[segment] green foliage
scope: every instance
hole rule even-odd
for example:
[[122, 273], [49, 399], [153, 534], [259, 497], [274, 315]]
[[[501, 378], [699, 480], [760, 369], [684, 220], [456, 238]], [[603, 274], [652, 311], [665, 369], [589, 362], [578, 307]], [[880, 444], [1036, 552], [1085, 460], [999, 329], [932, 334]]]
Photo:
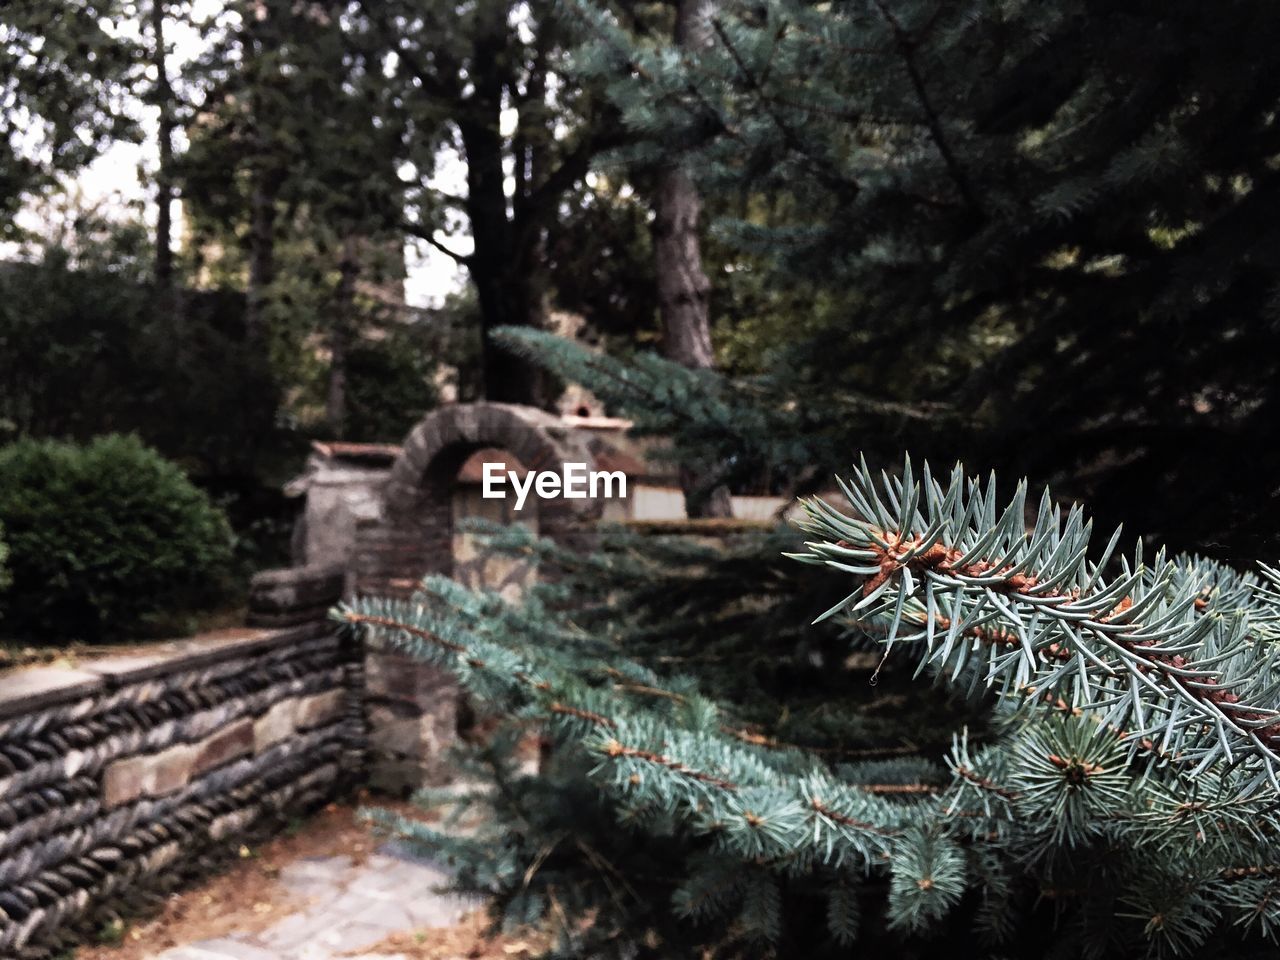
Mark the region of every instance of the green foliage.
[[[1011, 475], [1029, 475], [1087, 501], [1111, 523], [1123, 516], [1140, 531], [1222, 556], [1269, 556], [1280, 522], [1269, 484], [1276, 469], [1277, 302], [1272, 265], [1280, 221], [1274, 154], [1280, 81], [1264, 67], [1280, 28], [1265, 2], [1238, 0], [1212, 10], [1190, 0], [1155, 5], [861, 0], [834, 4], [733, 0], [705, 5], [707, 43], [690, 56], [645, 22], [648, 6], [577, 0], [587, 39], [572, 61], [579, 74], [603, 85], [638, 141], [618, 159], [686, 164], [721, 213], [716, 234], [750, 269], [716, 278], [730, 315], [717, 331], [729, 360], [759, 377], [765, 408], [799, 407], [822, 433], [836, 438], [807, 461], [827, 477], [850, 448], [887, 462], [904, 446], [940, 460], [976, 459]], [[845, 403], [850, 393], [877, 397], [885, 407]], [[1145, 494], [1158, 483], [1168, 494], [1159, 502]], [[946, 416], [902, 416], [933, 407]]]
[[347, 358], [348, 388], [345, 438], [355, 441], [399, 443], [425, 413], [439, 402], [433, 378], [436, 359], [428, 347], [427, 331], [410, 327], [395, 327], [386, 336], [377, 340], [363, 339], [352, 349]]
[[59, 175], [76, 171], [116, 139], [137, 139], [138, 133], [134, 120], [125, 113], [122, 102], [124, 88], [140, 76], [139, 50], [132, 40], [113, 27], [130, 6], [118, 0], [69, 0], [52, 5], [38, 0], [10, 0], [0, 6], [0, 238], [11, 239], [19, 232], [13, 217], [28, 194], [52, 187]]
[[84, 440], [113, 430], [134, 432], [168, 456], [190, 465], [194, 474], [248, 475], [288, 453], [288, 437], [275, 422], [279, 391], [268, 370], [244, 343], [241, 317], [244, 301], [238, 294], [207, 292], [186, 294], [182, 319], [160, 309], [152, 291], [116, 258], [110, 267], [96, 258], [103, 252], [91, 243], [88, 255], [79, 251], [72, 265], [55, 252], [35, 263], [13, 263], [0, 266], [0, 437], [50, 436]]
[[131, 637], [147, 630], [150, 618], [191, 609], [199, 603], [219, 599], [230, 558], [231, 534], [225, 518], [173, 463], [167, 462], [133, 437], [105, 436], [83, 446], [55, 441], [21, 440], [0, 449], [0, 519], [7, 533], [13, 584], [2, 598], [5, 633], [38, 643]]
[[[505, 734], [471, 752], [467, 762], [494, 787], [468, 798], [489, 815], [478, 837], [460, 839], [395, 821], [409, 838], [457, 860], [461, 887], [494, 895], [498, 917], [541, 920], [560, 934], [559, 956], [838, 956], [852, 940], [865, 950], [911, 957], [955, 956], [961, 942], [988, 942], [1001, 956], [1264, 956], [1274, 949], [1277, 887], [1276, 732], [1280, 721], [1276, 573], [1244, 574], [1195, 558], [1118, 559], [1116, 536], [1096, 555], [1079, 507], [1061, 510], [1047, 494], [1028, 526], [1022, 485], [1008, 502], [958, 469], [945, 483], [907, 467], [877, 480], [864, 466], [843, 487], [848, 507], [807, 503], [809, 542], [800, 551], [753, 537], [725, 547], [607, 532], [596, 555], [578, 558], [514, 529], [495, 534], [494, 546], [537, 558], [557, 572], [517, 605], [431, 577], [412, 600], [360, 600], [339, 615], [375, 637], [450, 670], [481, 707], [506, 719]], [[961, 712], [939, 715], [936, 691], [918, 702], [902, 694], [922, 672], [944, 687], [971, 692]], [[520, 771], [514, 755], [522, 733], [549, 739], [552, 755], [538, 776]], [[827, 597], [803, 596], [775, 562], [779, 546], [810, 565], [801, 581]], [[798, 627], [798, 602], [820, 615], [807, 649], [786, 636]], [[854, 653], [871, 649], [880, 682], [870, 697]], [[906, 724], [907, 717], [953, 741], [939, 750]], [[586, 928], [563, 926], [556, 911], [595, 918]], [[876, 725], [880, 707], [891, 707], [893, 725]]]
[[[809, 500], [804, 529], [817, 539], [796, 558], [854, 574], [858, 589], [823, 616], [839, 614], [884, 630], [886, 650], [903, 641], [920, 645], [924, 662], [949, 676], [997, 686], [1005, 699], [1034, 695], [1061, 700], [1075, 709], [1096, 708], [1104, 727], [1134, 730], [1133, 739], [1148, 738], [1196, 778], [1216, 769], [1227, 794], [1280, 793], [1280, 709], [1275, 709], [1280, 648], [1267, 641], [1276, 610], [1280, 572], [1261, 566], [1263, 582], [1211, 562], [1157, 555], [1145, 563], [1141, 547], [1110, 577], [1106, 572], [1121, 536], [1118, 529], [1094, 561], [1089, 558], [1091, 525], [1077, 504], [1064, 513], [1044, 491], [1029, 532], [1026, 523], [1026, 485], [1019, 485], [1010, 504], [998, 509], [993, 486], [967, 480], [958, 466], [944, 486], [926, 471], [917, 480], [908, 461], [900, 478], [886, 478], [881, 492], [864, 464], [850, 483], [840, 485], [857, 516], [848, 518], [818, 500]], [[1105, 749], [1068, 739], [1061, 744], [1061, 755], [1080, 758], [1085, 767], [1110, 767]], [[1064, 830], [1086, 816], [1058, 807], [1043, 810]], [[1098, 801], [1107, 801], [1105, 777], [1094, 782]], [[1028, 782], [1023, 796], [1038, 795]]]
[[811, 407], [779, 397], [778, 371], [730, 378], [711, 370], [689, 369], [648, 351], [623, 359], [544, 332], [515, 328], [501, 328], [492, 337], [498, 344], [526, 356], [564, 380], [585, 385], [613, 410], [633, 420], [635, 434], [659, 436], [671, 442], [665, 454], [707, 476], [707, 485], [750, 485], [763, 476], [772, 476], [777, 489], [788, 492], [805, 488], [821, 474], [813, 465], [836, 460], [835, 448], [847, 424], [871, 418], [912, 422], [946, 414], [934, 407], [898, 403], [852, 388], [830, 397], [828, 405]]

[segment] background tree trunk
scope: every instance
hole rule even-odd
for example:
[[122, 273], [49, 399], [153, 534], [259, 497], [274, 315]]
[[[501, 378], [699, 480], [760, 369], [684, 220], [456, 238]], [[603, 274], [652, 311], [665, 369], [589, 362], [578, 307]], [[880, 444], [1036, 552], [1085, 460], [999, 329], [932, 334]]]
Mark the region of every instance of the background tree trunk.
[[349, 236], [344, 239], [339, 267], [340, 276], [332, 303], [332, 315], [330, 329], [330, 356], [326, 400], [326, 421], [331, 437], [342, 440], [346, 432], [347, 362], [352, 341], [356, 333], [355, 318], [355, 287], [360, 268], [356, 238]]
[[268, 342], [266, 310], [270, 287], [275, 278], [275, 261], [276, 201], [282, 177], [272, 156], [267, 130], [269, 126], [264, 120], [265, 107], [258, 86], [266, 82], [263, 73], [263, 39], [269, 14], [266, 4], [258, 2], [253, 5], [254, 14], [245, 22], [243, 48], [248, 61], [246, 71], [249, 78], [248, 113], [249, 137], [252, 153], [250, 162], [249, 231], [248, 271], [245, 318], [246, 338], [250, 344], [261, 346]]
[[[710, 282], [702, 266], [699, 230], [701, 203], [695, 184], [684, 170], [674, 165], [661, 172], [655, 202], [654, 245], [659, 307], [665, 357], [692, 369], [706, 369], [714, 367], [709, 314]], [[688, 517], [731, 517], [732, 505], [728, 488], [721, 485], [705, 491], [706, 477], [687, 467], [681, 467], [681, 479]], [[693, 53], [711, 43], [710, 18], [711, 4], [705, 0], [678, 0], [674, 40], [681, 49]]]
[[159, 113], [158, 126], [158, 141], [159, 163], [156, 179], [157, 222], [156, 227], [154, 277], [157, 289], [165, 294], [173, 290], [172, 207], [174, 198], [173, 173], [174, 146], [173, 141], [175, 126], [173, 90], [168, 75], [164, 27], [166, 10], [164, 0], [153, 0], [150, 13], [154, 47], [153, 64], [157, 72], [155, 96]]
[[698, 230], [701, 202], [692, 180], [681, 168], [671, 168], [662, 173], [657, 191], [654, 232], [654, 244], [660, 316], [662, 322], [664, 355], [689, 368], [710, 368], [715, 366], [710, 334], [709, 307], [710, 282], [702, 267]]
[[475, 249], [468, 261], [469, 273], [477, 291], [481, 316], [483, 394], [488, 400], [544, 406], [543, 376], [529, 362], [491, 343], [488, 334], [499, 326], [541, 326], [541, 299], [536, 290], [536, 246], [518, 238], [508, 215], [504, 165], [505, 144], [499, 128], [505, 88], [509, 86], [509, 66], [504, 64], [503, 52], [507, 47], [505, 9], [497, 4], [488, 30], [476, 39], [474, 62], [476, 69], [467, 120], [459, 123], [466, 158], [468, 187], [466, 204]]
[[253, 178], [250, 201], [249, 255], [245, 321], [247, 341], [263, 345], [267, 340], [265, 311], [269, 288], [275, 277], [274, 243], [276, 214], [275, 204], [276, 198], [270, 177], [260, 157]]

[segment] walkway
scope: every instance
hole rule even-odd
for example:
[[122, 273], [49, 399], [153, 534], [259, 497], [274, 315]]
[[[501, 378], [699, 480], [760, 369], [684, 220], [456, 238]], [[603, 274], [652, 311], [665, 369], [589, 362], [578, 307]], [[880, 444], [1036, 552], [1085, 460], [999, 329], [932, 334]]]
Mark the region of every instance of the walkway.
[[404, 960], [404, 955], [375, 950], [389, 934], [450, 926], [479, 904], [455, 896], [433, 892], [448, 880], [448, 873], [437, 864], [418, 858], [394, 843], [385, 844], [358, 865], [345, 855], [301, 859], [285, 865], [279, 872], [280, 888], [306, 904], [298, 911], [257, 933], [234, 935], [177, 947], [154, 955], [154, 960], [332, 960], [356, 957], [365, 960]]

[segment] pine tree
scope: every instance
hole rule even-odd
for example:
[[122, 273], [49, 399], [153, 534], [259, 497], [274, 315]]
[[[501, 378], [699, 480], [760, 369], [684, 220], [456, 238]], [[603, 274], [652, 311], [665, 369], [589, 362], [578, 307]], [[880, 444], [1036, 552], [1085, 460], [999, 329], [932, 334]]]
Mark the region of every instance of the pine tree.
[[[753, 541], [720, 549], [675, 538], [642, 543], [632, 534], [610, 534], [596, 557], [568, 556], [516, 529], [494, 535], [505, 548], [534, 554], [561, 570], [518, 607], [434, 577], [409, 601], [362, 600], [339, 613], [343, 619], [454, 672], [471, 697], [509, 720], [502, 735], [474, 749], [469, 762], [488, 784], [467, 799], [489, 814], [479, 836], [465, 839], [388, 817], [389, 824], [460, 863], [459, 885], [492, 895], [503, 920], [549, 924], [566, 956], [836, 956], [856, 942], [908, 956], [1161, 956], [1271, 955], [1280, 918], [1276, 800], [1280, 793], [1280, 704], [1276, 633], [1280, 570], [1243, 573], [1195, 557], [1119, 553], [1120, 531], [1099, 544], [1080, 507], [1061, 508], [1046, 492], [1030, 512], [1025, 483], [1006, 501], [958, 467], [941, 480], [907, 463], [899, 473], [876, 478], [863, 464], [842, 487], [848, 508], [808, 500], [804, 545], [779, 558], [783, 529], [762, 549]], [[956, 691], [949, 729], [899, 688], [914, 673]], [[551, 755], [539, 777], [517, 769], [519, 734], [530, 729], [549, 739]], [[895, 691], [870, 700], [856, 690], [867, 677], [845, 657], [858, 647], [875, 651], [879, 677]], [[781, 563], [810, 564], [806, 596], [782, 586]], [[820, 616], [810, 645], [794, 644], [799, 605]], [[925, 719], [934, 729], [912, 730], [908, 718]]]
[[[844, 486], [845, 504], [808, 501], [805, 533], [742, 534], [717, 547], [685, 539], [606, 532], [597, 555], [571, 556], [513, 530], [494, 534], [496, 546], [538, 556], [551, 574], [519, 606], [433, 578], [409, 601], [360, 600], [339, 615], [372, 637], [443, 665], [505, 727], [463, 758], [481, 784], [463, 803], [485, 811], [480, 834], [468, 840], [386, 816], [388, 826], [456, 860], [460, 887], [490, 894], [499, 920], [551, 926], [566, 957], [801, 956], [1004, 957], [1273, 956], [1279, 915], [1276, 847], [1280, 704], [1275, 658], [1278, 575], [1138, 546], [1125, 556], [1119, 534], [1096, 542], [1081, 510], [1045, 496], [1028, 504], [1025, 484], [1002, 503], [993, 483], [902, 468], [879, 478], [863, 463]], [[1275, 329], [1270, 323], [1276, 79], [1264, 69], [1278, 24], [1259, 3], [1132, 5], [759, 0], [716, 4], [713, 45], [692, 58], [601, 7], [579, 5], [593, 36], [576, 67], [604, 83], [637, 140], [618, 159], [686, 162], [709, 192], [775, 200], [768, 222], [722, 223], [721, 234], [775, 264], [784, 285], [839, 297], [816, 323], [800, 324], [751, 377], [734, 379], [642, 356], [627, 364], [520, 330], [499, 339], [592, 389], [727, 483], [769, 470], [793, 493], [818, 488], [852, 449], [918, 446], [934, 457], [966, 447], [984, 462], [1094, 490], [1108, 518], [1128, 504], [1143, 531], [1165, 530], [1218, 551], [1269, 536]], [[545, 741], [538, 776], [518, 764], [529, 735]]]
[[[1273, 391], [1278, 350], [1272, 253], [1280, 236], [1274, 161], [1280, 82], [1268, 65], [1280, 23], [1260, 2], [1128, 4], [851, 0], [823, 5], [774, 0], [717, 3], [708, 46], [689, 57], [654, 29], [636, 30], [631, 4], [578, 0], [590, 39], [573, 61], [579, 73], [604, 84], [637, 142], [624, 156], [642, 161], [682, 160], [721, 209], [747, 209], [747, 215], [721, 218], [716, 230], [750, 265], [770, 264], [767, 283], [793, 304], [761, 369], [774, 368], [773, 403], [798, 403], [843, 439], [834, 450], [865, 449], [873, 463], [907, 447], [936, 459], [974, 458], [1013, 475], [1029, 475], [1090, 502], [1101, 515], [1180, 543], [1209, 545], [1220, 556], [1266, 555], [1280, 525], [1270, 490], [1278, 417]], [[945, 413], [904, 419], [896, 410], [846, 409], [841, 398], [858, 393]], [[1168, 479], [1172, 500], [1157, 506], [1143, 492]], [[822, 460], [822, 477], [840, 467]]]

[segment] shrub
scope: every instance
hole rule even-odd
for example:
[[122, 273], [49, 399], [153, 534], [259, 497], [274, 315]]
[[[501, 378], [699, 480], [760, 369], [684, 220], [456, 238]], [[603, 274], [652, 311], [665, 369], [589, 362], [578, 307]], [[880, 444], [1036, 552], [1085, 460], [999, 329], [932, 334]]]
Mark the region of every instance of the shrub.
[[218, 599], [225, 588], [233, 538], [225, 517], [175, 464], [171, 463], [133, 437], [112, 435], [81, 445], [52, 441], [23, 440], [0, 449], [0, 522], [7, 533], [12, 586], [0, 600], [3, 633], [26, 640], [48, 642], [115, 639], [139, 633], [162, 611], [189, 610]]

